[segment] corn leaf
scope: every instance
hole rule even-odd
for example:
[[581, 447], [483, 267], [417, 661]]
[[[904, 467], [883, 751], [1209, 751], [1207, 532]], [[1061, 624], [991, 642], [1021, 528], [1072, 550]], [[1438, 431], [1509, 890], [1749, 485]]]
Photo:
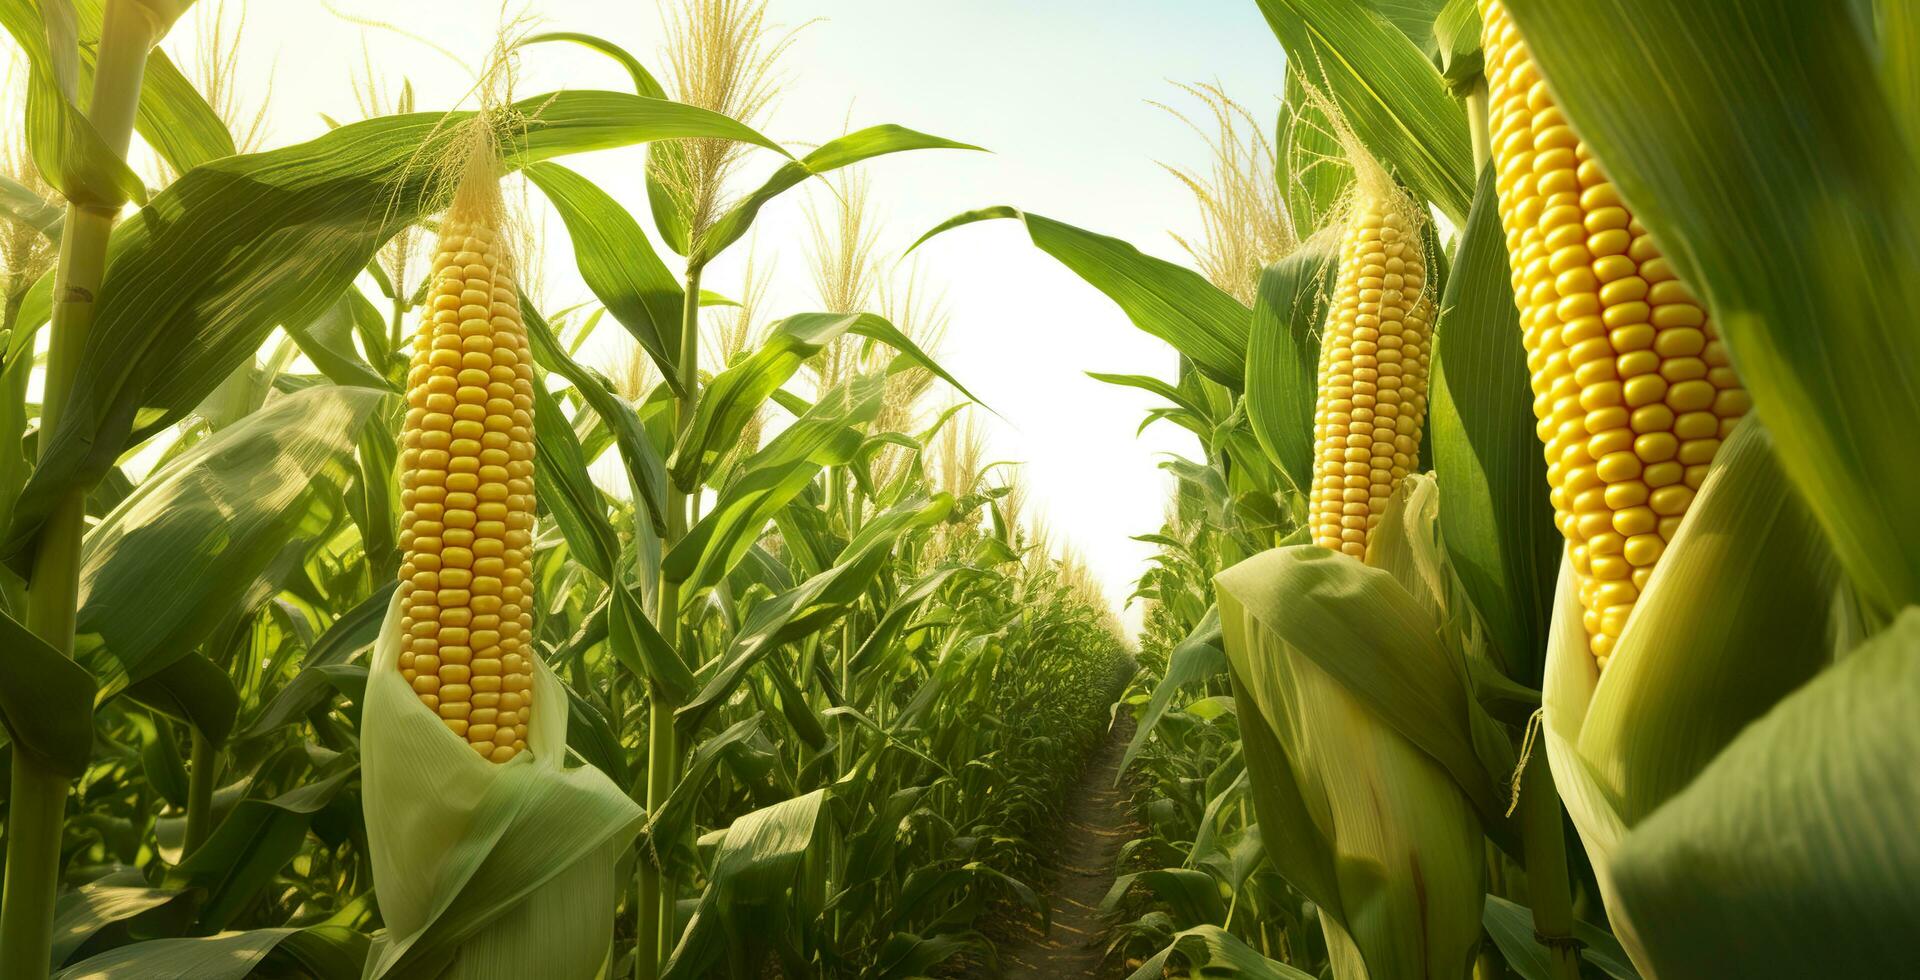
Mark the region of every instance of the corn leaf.
[[83, 961], [58, 974], [57, 980], [144, 980], [155, 977], [192, 977], [196, 980], [240, 980], [263, 968], [294, 969], [320, 980], [353, 980], [366, 953], [367, 939], [361, 934], [341, 926], [323, 925], [303, 929], [278, 928], [219, 933], [211, 936], [157, 939], [122, 946]]
[[122, 922], [178, 902], [187, 892], [152, 887], [138, 871], [111, 874], [64, 892], [56, 900], [53, 935], [52, 962], [57, 966], [64, 963], [92, 936], [117, 922]]
[[617, 533], [607, 518], [601, 491], [590, 479], [586, 454], [572, 425], [544, 385], [534, 385], [535, 459], [536, 502], [554, 518], [576, 559], [604, 582], [615, 582], [614, 572], [620, 549]]
[[1262, 955], [1248, 946], [1237, 936], [1216, 925], [1207, 924], [1188, 929], [1175, 935], [1171, 943], [1157, 954], [1145, 960], [1128, 980], [1156, 980], [1166, 975], [1169, 959], [1176, 954], [1183, 956], [1197, 975], [1212, 975], [1219, 972], [1248, 980], [1311, 980], [1311, 975]]
[[299, 673], [273, 696], [244, 727], [237, 737], [243, 740], [265, 734], [305, 717], [309, 711], [326, 701], [333, 689], [319, 669], [347, 663], [350, 658], [373, 643], [398, 583], [389, 581], [379, 586], [370, 597], [358, 603], [337, 618], [308, 648]]
[[[4, 553], [19, 569], [52, 503], [72, 489], [93, 483], [120, 455], [143, 409], [148, 427], [176, 420], [197, 405], [279, 322], [309, 322], [335, 301], [393, 232], [431, 211], [431, 168], [409, 163], [447, 152], [468, 113], [421, 113], [348, 124], [305, 144], [214, 161], [186, 174], [115, 231], [98, 307], [69, 406], [16, 506]], [[525, 124], [506, 137], [502, 156], [509, 169], [564, 154], [664, 138], [722, 136], [769, 146], [769, 141], [730, 119], [692, 107], [617, 93], [578, 91], [539, 97], [516, 104]]]
[[1124, 752], [1115, 776], [1116, 786], [1122, 780], [1179, 691], [1199, 680], [1215, 677], [1228, 671], [1218, 610], [1210, 607], [1204, 617], [1168, 655], [1166, 671], [1154, 688], [1137, 722], [1135, 731]]
[[1246, 356], [1246, 418], [1264, 453], [1297, 492], [1304, 494], [1312, 487], [1313, 423], [1318, 384], [1319, 328], [1334, 269], [1331, 242], [1309, 242], [1263, 271], [1253, 312]]
[[666, 534], [666, 471], [659, 449], [632, 404], [619, 396], [611, 382], [598, 372], [579, 364], [558, 342], [544, 318], [536, 311], [523, 294], [521, 305], [534, 358], [543, 368], [568, 380], [585, 403], [609, 428], [619, 449], [634, 496], [643, 504], [649, 524], [655, 535]]
[[678, 361], [683, 300], [681, 287], [653, 249], [640, 225], [611, 196], [578, 174], [555, 163], [535, 163], [524, 172], [558, 210], [574, 246], [575, 260], [585, 284], [658, 366], [665, 381], [679, 393]]
[[357, 771], [349, 766], [327, 778], [308, 783], [272, 799], [246, 799], [237, 803], [203, 843], [167, 874], [168, 888], [198, 888], [204, 897], [198, 913], [197, 925], [217, 932], [227, 927], [300, 851], [315, 813], [330, 803], [348, 784]]
[[[1532, 911], [1496, 895], [1489, 895], [1483, 917], [1488, 933], [1492, 937], [1509, 966], [1527, 980], [1552, 980], [1549, 949], [1539, 941]], [[1584, 921], [1574, 920], [1573, 933], [1583, 946], [1578, 953], [1582, 959], [1615, 980], [1640, 980], [1640, 976], [1632, 967], [1625, 952], [1610, 934]]]
[[721, 493], [715, 504], [667, 555], [661, 569], [669, 580], [686, 582], [689, 595], [715, 583], [737, 565], [762, 532], [769, 520], [811, 484], [823, 466], [845, 464], [859, 443], [858, 426], [871, 421], [879, 411], [885, 388], [883, 377], [858, 377], [822, 395], [805, 413], [742, 463], [738, 475]]
[[919, 497], [901, 503], [868, 522], [838, 556], [832, 567], [812, 577], [779, 596], [757, 605], [747, 617], [700, 693], [676, 711], [677, 725], [687, 731], [697, 730], [704, 717], [733, 693], [747, 671], [780, 646], [807, 636], [837, 620], [870, 583], [903, 535], [945, 520], [955, 503], [950, 495], [941, 493], [929, 498]]
[[628, 72], [637, 95], [654, 98], [665, 99], [669, 97], [661, 85], [639, 60], [610, 40], [591, 34], [579, 32], [544, 32], [523, 38], [517, 46], [527, 46], [535, 44], [561, 42], [577, 44], [607, 56], [615, 61]]
[[869, 127], [828, 141], [799, 160], [785, 163], [761, 186], [736, 203], [710, 227], [695, 245], [696, 251], [689, 254], [690, 262], [702, 267], [746, 233], [762, 207], [781, 194], [809, 178], [880, 156], [903, 151], [926, 149], [982, 150], [976, 146], [922, 133], [892, 123]]
[[1034, 244], [1117, 303], [1137, 327], [1170, 343], [1212, 379], [1237, 391], [1243, 384], [1250, 310], [1192, 270], [1146, 255], [1125, 242], [1004, 205], [959, 214], [922, 235], [912, 248], [945, 231], [979, 221], [1009, 218], [1021, 221]]
[[1544, 456], [1534, 431], [1532, 395], [1508, 265], [1505, 235], [1498, 221], [1490, 169], [1486, 170], [1456, 253], [1455, 268], [1442, 301], [1432, 385], [1430, 442], [1441, 495], [1440, 520], [1451, 563], [1491, 635], [1494, 656], [1509, 677], [1529, 686], [1538, 686], [1555, 581], [1564, 544], [1553, 518]]
[[1441, 75], [1421, 47], [1367, 5], [1346, 0], [1259, 0], [1260, 8], [1287, 53], [1287, 61], [1328, 94], [1369, 152], [1421, 197], [1431, 202], [1457, 225], [1464, 224], [1472, 198], [1473, 170], [1466, 117], [1460, 105], [1449, 94]]
[[1920, 274], [1920, 193], [1914, 149], [1875, 68], [1878, 60], [1855, 21], [1828, 5], [1756, 0], [1703, 4], [1624, 0], [1571, 4], [1516, 0], [1508, 5], [1567, 114], [1681, 276], [1706, 299], [1761, 419], [1776, 440], [1780, 462], [1816, 515], [1869, 608], [1883, 620], [1920, 597], [1920, 513], [1890, 488], [1920, 486], [1920, 346], [1914, 345], [1906, 284]]
[[[1741, 732], [1693, 781], [1631, 833], [1613, 863], [1621, 905], [1661, 977], [1793, 978], [1814, 976], [1891, 977], [1911, 970], [1910, 925], [1920, 914], [1920, 842], [1912, 832], [1912, 815], [1920, 804], [1920, 777], [1912, 763], [1920, 743], [1913, 719], [1920, 710], [1920, 610], [1909, 607], [1894, 624]], [[1685, 912], [1711, 905], [1714, 916], [1695, 916]]]
[[665, 980], [714, 976], [719, 963], [726, 962], [728, 975], [745, 976], [749, 946], [764, 946], [776, 931], [769, 924], [795, 912], [789, 893], [793, 890], [805, 855], [814, 842], [828, 791], [815, 791], [738, 817], [725, 832], [715, 859], [712, 876], [661, 977]]
[[736, 443], [747, 422], [773, 392], [786, 382], [804, 362], [850, 329], [856, 321], [867, 318], [881, 319], [871, 314], [806, 313], [789, 316], [772, 325], [760, 347], [743, 360], [718, 374], [703, 392], [691, 422], [683, 432], [667, 465], [676, 486], [689, 491], [698, 486], [712, 460], [722, 456]]
[[53, 772], [68, 778], [76, 778], [86, 770], [93, 743], [92, 713], [95, 690], [95, 679], [86, 669], [67, 657], [0, 610], [0, 665], [9, 681], [0, 687], [0, 718], [13, 746], [30, 753]]
[[10, 33], [28, 61], [28, 90], [25, 121], [26, 140], [37, 168], [69, 203], [115, 209], [129, 199], [145, 202], [146, 190], [142, 181], [104, 140], [77, 104], [83, 80], [79, 55], [80, 33], [75, 11], [66, 0], [0, 0], [0, 25]]
[[1307, 82], [1299, 67], [1290, 61], [1276, 136], [1276, 176], [1296, 238], [1306, 241], [1331, 222], [1335, 209], [1353, 179], [1352, 168], [1324, 111], [1308, 97]]
[[608, 647], [617, 660], [638, 678], [648, 682], [649, 690], [657, 692], [670, 703], [681, 704], [694, 693], [697, 683], [684, 658], [659, 631], [648, 617], [639, 599], [631, 590], [616, 582], [611, 587], [612, 593], [607, 615]]
[[216, 747], [224, 744], [234, 725], [240, 705], [240, 694], [226, 670], [198, 651], [190, 651], [152, 674], [130, 684], [126, 691], [128, 697], [155, 710], [189, 723]]
[[132, 683], [151, 676], [193, 649], [255, 583], [256, 577], [294, 536], [324, 529], [331, 506], [311, 491], [317, 480], [343, 488], [357, 433], [388, 393], [327, 385], [286, 396], [183, 452], [148, 478], [85, 537], [80, 571], [77, 658], [101, 683], [96, 699], [103, 701]]
[[1609, 760], [1603, 768], [1631, 826], [1691, 781], [1731, 739], [1785, 695], [1803, 684], [1831, 660], [1834, 559], [1813, 518], [1782, 477], [1762, 428], [1749, 421], [1722, 449], [1716, 466], [1655, 571], [1589, 701], [1578, 744], [1589, 758]]

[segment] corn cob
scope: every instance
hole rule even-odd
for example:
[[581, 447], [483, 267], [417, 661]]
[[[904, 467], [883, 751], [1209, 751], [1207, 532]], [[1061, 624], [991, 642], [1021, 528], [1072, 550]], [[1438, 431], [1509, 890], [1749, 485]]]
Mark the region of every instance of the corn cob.
[[1333, 302], [1321, 344], [1314, 429], [1315, 467], [1309, 505], [1315, 545], [1364, 559], [1369, 533], [1377, 525], [1395, 486], [1416, 468], [1425, 413], [1431, 305], [1425, 289], [1424, 264], [1415, 210], [1380, 174], [1380, 187], [1361, 187], [1356, 193], [1353, 216], [1342, 244]]
[[409, 592], [402, 626], [406, 637], [398, 659], [404, 677], [427, 707], [436, 710], [449, 729], [490, 760], [503, 763], [525, 749], [531, 704], [531, 559], [533, 514], [532, 365], [505, 235], [501, 232], [497, 175], [469, 172], [441, 226], [423, 319], [412, 353], [401, 457], [404, 561], [400, 587]]
[[1490, 91], [1489, 119], [1500, 214], [1507, 240], [1540, 437], [1544, 445], [1556, 522], [1568, 542], [1591, 651], [1603, 669], [1635, 604], [1698, 489], [1718, 448], [1750, 404], [1705, 307], [1683, 285], [1556, 105], [1511, 18], [1499, 0], [1482, 0], [1485, 69]]

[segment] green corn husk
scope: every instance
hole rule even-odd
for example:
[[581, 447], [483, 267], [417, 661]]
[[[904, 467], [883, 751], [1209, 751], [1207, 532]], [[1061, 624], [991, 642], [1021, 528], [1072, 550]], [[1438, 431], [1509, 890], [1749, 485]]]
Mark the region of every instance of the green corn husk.
[[1851, 635], [1844, 604], [1837, 600], [1838, 570], [1831, 550], [1774, 459], [1770, 440], [1757, 421], [1749, 419], [1729, 439], [1633, 612], [1605, 672], [1599, 672], [1590, 654], [1569, 566], [1563, 564], [1547, 654], [1543, 692], [1543, 737], [1557, 786], [1593, 864], [1615, 931], [1645, 977], [1658, 976], [1620, 904], [1612, 864], [1637, 825], [1685, 787], [1746, 727], [1829, 664]]
[[402, 598], [396, 593], [372, 655], [363, 716], [362, 779], [366, 825], [385, 930], [376, 937], [363, 977], [520, 978], [593, 978], [602, 972], [609, 958], [617, 890], [616, 861], [644, 820], [642, 809], [595, 767], [565, 768], [568, 704], [565, 691], [539, 658], [534, 658], [533, 715], [527, 750], [503, 765], [482, 758], [418, 700], [397, 669]]
[[1465, 659], [1448, 637], [1446, 572], [1435, 539], [1435, 492], [1430, 476], [1408, 479], [1375, 533], [1367, 564], [1307, 544], [1259, 553], [1217, 576], [1222, 630], [1234, 676], [1243, 740], [1259, 821], [1272, 860], [1288, 880], [1318, 905], [1336, 978], [1343, 980], [1468, 977], [1479, 942], [1486, 885], [1483, 834], [1507, 832], [1491, 772], [1511, 771], [1510, 745], [1470, 696]]

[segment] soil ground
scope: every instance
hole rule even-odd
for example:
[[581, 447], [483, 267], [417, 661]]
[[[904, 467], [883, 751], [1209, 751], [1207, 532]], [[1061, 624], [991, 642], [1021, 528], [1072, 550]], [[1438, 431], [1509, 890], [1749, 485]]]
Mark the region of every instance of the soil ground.
[[1010, 980], [1070, 980], [1104, 977], [1105, 926], [1097, 909], [1114, 881], [1116, 860], [1123, 844], [1137, 834], [1124, 788], [1114, 785], [1120, 762], [1134, 727], [1126, 712], [1090, 758], [1071, 793], [1060, 823], [1043, 843], [1043, 879], [1034, 883], [1051, 909], [1051, 930], [1045, 933], [1030, 915], [1021, 915], [992, 930], [999, 948], [1000, 975]]

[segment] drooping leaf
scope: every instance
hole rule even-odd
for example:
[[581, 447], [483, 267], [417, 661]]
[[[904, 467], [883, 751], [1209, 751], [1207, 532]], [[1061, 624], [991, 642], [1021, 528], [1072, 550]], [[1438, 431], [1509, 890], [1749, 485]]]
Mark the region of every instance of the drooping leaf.
[[[8, 535], [7, 560], [20, 567], [45, 516], [62, 495], [90, 484], [118, 459], [137, 423], [150, 432], [179, 418], [197, 404], [280, 322], [309, 322], [339, 297], [384, 242], [435, 207], [431, 169], [412, 162], [446, 153], [470, 113], [420, 113], [351, 123], [305, 144], [215, 161], [190, 171], [114, 231], [102, 292], [69, 404], [19, 502]], [[768, 146], [770, 142], [730, 119], [694, 107], [617, 93], [580, 91], [526, 100], [516, 105], [521, 123], [502, 138], [502, 161], [509, 169], [564, 154], [664, 138], [722, 136]]]
[[1228, 672], [1218, 610], [1210, 607], [1206, 615], [1169, 655], [1165, 672], [1151, 694], [1116, 772], [1116, 784], [1123, 778], [1178, 692], [1197, 681]]
[[574, 257], [585, 284], [658, 366], [665, 381], [680, 392], [678, 368], [683, 291], [632, 216], [607, 193], [573, 171], [552, 163], [536, 163], [525, 168], [526, 177], [542, 190], [560, 214], [574, 246]]
[[324, 508], [311, 490], [317, 479], [343, 488], [358, 431], [388, 392], [327, 386], [287, 395], [182, 453], [152, 475], [85, 537], [79, 578], [78, 657], [100, 682], [100, 700], [150, 675], [191, 651], [255, 582], [255, 577], [293, 536], [325, 527]]
[[1243, 383], [1251, 311], [1192, 270], [1144, 254], [1125, 242], [1006, 206], [995, 206], [957, 215], [921, 236], [914, 247], [949, 229], [985, 220], [1008, 218], [1021, 220], [1034, 244], [1116, 302], [1137, 327], [1170, 343], [1212, 379], [1237, 391]]
[[589, 477], [587, 457], [570, 421], [544, 386], [534, 386], [535, 458], [536, 499], [552, 514], [575, 558], [604, 582], [615, 582], [614, 571], [620, 550], [618, 536], [607, 517], [602, 494]]
[[52, 771], [67, 778], [76, 778], [86, 771], [92, 748], [95, 680], [85, 668], [68, 658], [0, 610], [0, 666], [4, 666], [7, 682], [0, 686], [0, 716], [12, 745], [33, 755]]
[[1439, 71], [1415, 42], [1367, 5], [1346, 0], [1259, 0], [1259, 6], [1294, 66], [1333, 100], [1368, 151], [1423, 199], [1432, 202], [1456, 225], [1464, 224], [1471, 202], [1474, 177], [1466, 114], [1449, 93]]
[[951, 149], [978, 150], [982, 148], [888, 124], [866, 128], [828, 141], [799, 160], [786, 163], [760, 187], [735, 204], [708, 229], [689, 260], [702, 267], [747, 232], [760, 209], [771, 200], [809, 178], [886, 154], [918, 149]]

